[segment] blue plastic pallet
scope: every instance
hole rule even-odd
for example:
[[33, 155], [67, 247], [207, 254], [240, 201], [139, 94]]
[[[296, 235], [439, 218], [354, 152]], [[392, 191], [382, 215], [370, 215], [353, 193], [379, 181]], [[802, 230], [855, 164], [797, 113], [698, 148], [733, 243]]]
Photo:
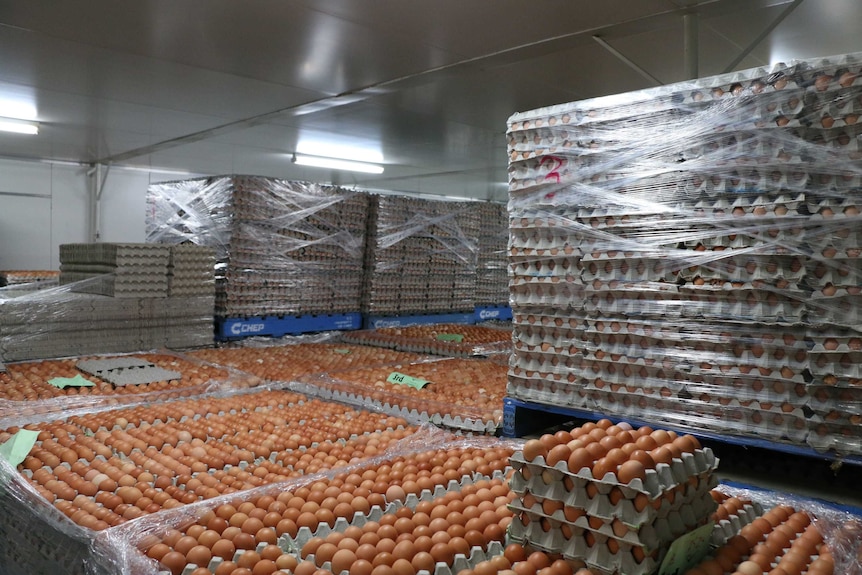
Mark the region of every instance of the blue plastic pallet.
[[467, 324], [471, 324], [475, 323], [474, 313], [461, 313], [435, 314], [404, 316], [376, 316], [370, 315], [365, 317], [363, 323], [365, 329], [374, 329], [394, 327], [402, 327], [418, 325], [428, 325], [444, 323]]
[[216, 340], [227, 340], [255, 336], [267, 336], [280, 337], [286, 335], [297, 335], [325, 331], [339, 331], [360, 329], [362, 325], [362, 317], [359, 312], [354, 313], [290, 316], [269, 316], [245, 318], [228, 318], [216, 320]]
[[690, 434], [702, 439], [721, 443], [760, 448], [829, 461], [840, 461], [847, 464], [862, 465], [862, 456], [852, 455], [841, 455], [816, 451], [812, 448], [751, 437], [723, 435], [706, 431], [672, 426], [647, 421], [621, 417], [568, 407], [549, 405], [531, 402], [509, 397], [505, 397], [501, 435], [505, 437], [521, 437], [575, 419], [594, 421], [601, 419], [608, 419], [615, 423], [625, 421], [636, 427], [647, 426], [675, 431], [682, 434]]
[[513, 317], [512, 310], [509, 305], [494, 305], [492, 306], [476, 306], [474, 313], [474, 319], [476, 323], [490, 320], [511, 321]]

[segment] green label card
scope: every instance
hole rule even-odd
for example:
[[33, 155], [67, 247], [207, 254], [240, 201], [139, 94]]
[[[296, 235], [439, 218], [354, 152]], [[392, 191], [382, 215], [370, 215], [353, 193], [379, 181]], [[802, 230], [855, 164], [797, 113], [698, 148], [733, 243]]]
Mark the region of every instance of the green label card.
[[461, 334], [454, 334], [442, 333], [444, 334], [439, 334], [435, 337], [439, 341], [447, 341], [460, 343], [463, 342], [464, 336]]
[[63, 389], [67, 387], [92, 387], [96, 385], [79, 374], [74, 377], [70, 378], [59, 377], [48, 380], [47, 383], [58, 388]]
[[337, 348], [332, 350], [334, 353], [343, 354], [350, 354], [352, 350], [345, 348]]
[[419, 389], [432, 382], [420, 378], [416, 378], [397, 372], [392, 372], [387, 378], [388, 382], [396, 384], [405, 385]]
[[663, 560], [658, 575], [681, 575], [702, 560], [710, 550], [710, 541], [713, 530], [715, 524], [709, 523], [680, 537], [673, 542]]
[[36, 442], [39, 432], [25, 429], [21, 429], [6, 442], [0, 445], [0, 456], [6, 459], [13, 467], [17, 467], [26, 457]]

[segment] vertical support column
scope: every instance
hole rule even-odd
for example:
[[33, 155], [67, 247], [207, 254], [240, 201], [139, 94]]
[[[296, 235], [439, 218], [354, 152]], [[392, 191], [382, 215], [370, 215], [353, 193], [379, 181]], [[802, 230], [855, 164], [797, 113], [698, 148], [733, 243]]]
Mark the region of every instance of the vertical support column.
[[691, 12], [683, 15], [684, 33], [684, 59], [685, 75], [686, 79], [694, 79], [699, 77], [699, 22], [697, 13]]
[[95, 243], [100, 241], [101, 237], [101, 197], [107, 172], [104, 165], [96, 163], [86, 172], [89, 179], [89, 192], [88, 196], [89, 202], [89, 241]]

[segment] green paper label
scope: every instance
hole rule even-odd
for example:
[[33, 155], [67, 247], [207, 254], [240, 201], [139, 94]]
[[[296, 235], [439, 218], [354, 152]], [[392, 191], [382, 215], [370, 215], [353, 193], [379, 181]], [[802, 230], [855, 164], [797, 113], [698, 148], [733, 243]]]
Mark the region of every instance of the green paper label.
[[67, 387], [92, 387], [96, 385], [79, 374], [74, 377], [70, 378], [59, 377], [48, 380], [47, 383], [60, 389], [63, 389]]
[[33, 447], [37, 439], [39, 432], [25, 429], [21, 429], [6, 442], [0, 445], [0, 456], [6, 459], [13, 467], [17, 467], [21, 463], [22, 463]]
[[659, 569], [659, 575], [681, 575], [697, 564], [706, 556], [710, 549], [710, 541], [713, 530], [714, 524], [708, 523], [676, 539], [671, 545]]
[[431, 382], [420, 378], [416, 378], [397, 372], [392, 372], [387, 378], [388, 382], [396, 384], [405, 385], [418, 389], [422, 389], [423, 387]]
[[352, 350], [345, 348], [337, 348], [332, 350], [334, 353], [343, 354], [350, 354]]
[[461, 343], [463, 342], [464, 336], [461, 334], [451, 334], [446, 333], [442, 334], [438, 334], [435, 338], [439, 341], [447, 341]]

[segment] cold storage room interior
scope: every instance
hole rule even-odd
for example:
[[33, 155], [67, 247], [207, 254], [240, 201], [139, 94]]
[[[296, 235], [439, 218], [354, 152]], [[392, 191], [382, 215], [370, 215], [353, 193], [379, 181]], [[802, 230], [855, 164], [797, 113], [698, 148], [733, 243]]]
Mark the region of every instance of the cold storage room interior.
[[858, 120], [862, 110], [862, 6], [854, 0], [627, 0], [525, 4], [445, 1], [95, 2], [82, 5], [12, 1], [0, 6], [0, 572], [6, 574], [151, 575], [825, 575], [862, 572], [862, 254], [862, 145]]

